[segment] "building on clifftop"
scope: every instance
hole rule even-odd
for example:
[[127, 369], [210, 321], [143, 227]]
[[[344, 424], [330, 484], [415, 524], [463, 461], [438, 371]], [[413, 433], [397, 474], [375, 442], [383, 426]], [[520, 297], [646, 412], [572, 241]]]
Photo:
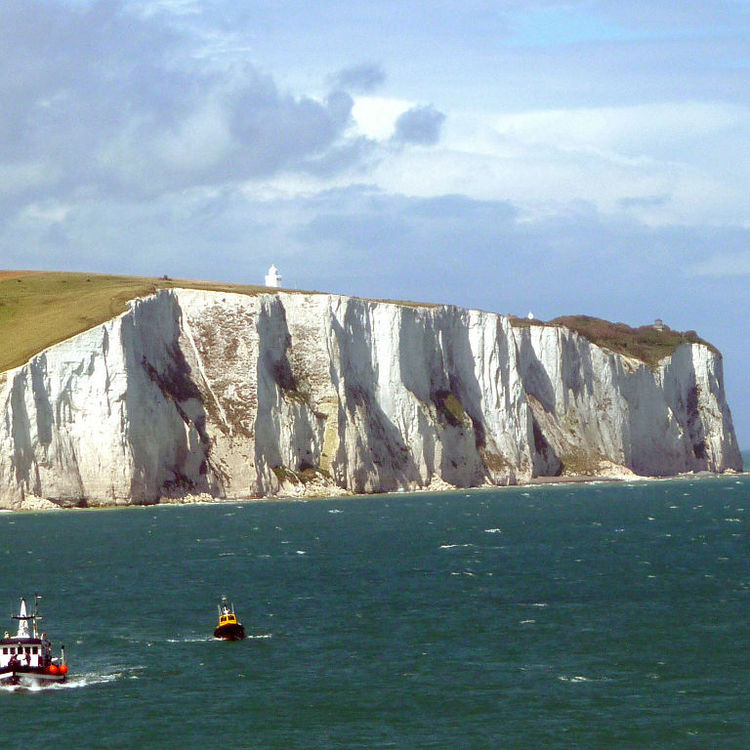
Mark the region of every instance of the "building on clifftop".
[[267, 273], [265, 277], [265, 287], [273, 287], [277, 288], [281, 287], [282, 278], [276, 266], [272, 264]]

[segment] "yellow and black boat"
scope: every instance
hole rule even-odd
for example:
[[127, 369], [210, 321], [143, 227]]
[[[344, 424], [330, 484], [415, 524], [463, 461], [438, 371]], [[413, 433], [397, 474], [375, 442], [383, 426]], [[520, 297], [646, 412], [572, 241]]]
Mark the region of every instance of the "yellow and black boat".
[[233, 604], [229, 603], [226, 596], [223, 596], [221, 602], [218, 606], [219, 616], [218, 624], [214, 632], [214, 637], [218, 639], [227, 640], [240, 640], [245, 638], [245, 631], [243, 625], [239, 622], [235, 612]]

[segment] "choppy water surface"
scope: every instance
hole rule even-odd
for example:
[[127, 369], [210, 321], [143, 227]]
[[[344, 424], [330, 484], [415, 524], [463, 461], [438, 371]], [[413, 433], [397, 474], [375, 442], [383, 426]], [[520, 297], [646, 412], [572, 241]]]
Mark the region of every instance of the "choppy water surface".
[[[0, 515], [0, 601], [4, 617], [20, 595], [41, 591], [45, 627], [55, 643], [65, 642], [71, 673], [67, 686], [39, 692], [0, 691], [0, 745], [4, 748], [44, 746], [99, 748], [402, 748], [745, 748], [749, 746], [750, 626], [750, 477], [622, 484], [569, 485], [425, 495], [400, 495], [290, 503], [255, 503]], [[215, 603], [222, 592], [232, 598], [250, 637], [241, 643], [214, 642]]]

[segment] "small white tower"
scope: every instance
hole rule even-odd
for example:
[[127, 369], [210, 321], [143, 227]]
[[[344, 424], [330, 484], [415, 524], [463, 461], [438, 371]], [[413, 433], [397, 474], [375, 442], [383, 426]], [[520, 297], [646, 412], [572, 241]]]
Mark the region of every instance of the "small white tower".
[[270, 287], [281, 288], [282, 278], [276, 266], [272, 264], [267, 273], [265, 277], [265, 286]]

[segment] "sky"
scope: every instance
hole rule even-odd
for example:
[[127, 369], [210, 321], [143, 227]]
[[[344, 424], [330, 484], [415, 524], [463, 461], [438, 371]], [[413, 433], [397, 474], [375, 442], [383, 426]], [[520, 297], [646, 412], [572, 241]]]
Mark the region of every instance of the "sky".
[[750, 449], [750, 348], [746, 339], [750, 294], [750, 0], [372, 0], [317, 2], [313, 0], [14, 0], [0, 4], [0, 268], [84, 271], [260, 283], [274, 262], [288, 287], [369, 297], [434, 302], [542, 318], [579, 313], [639, 326], [660, 318], [675, 330], [695, 330], [723, 352], [727, 393], [741, 447]]

